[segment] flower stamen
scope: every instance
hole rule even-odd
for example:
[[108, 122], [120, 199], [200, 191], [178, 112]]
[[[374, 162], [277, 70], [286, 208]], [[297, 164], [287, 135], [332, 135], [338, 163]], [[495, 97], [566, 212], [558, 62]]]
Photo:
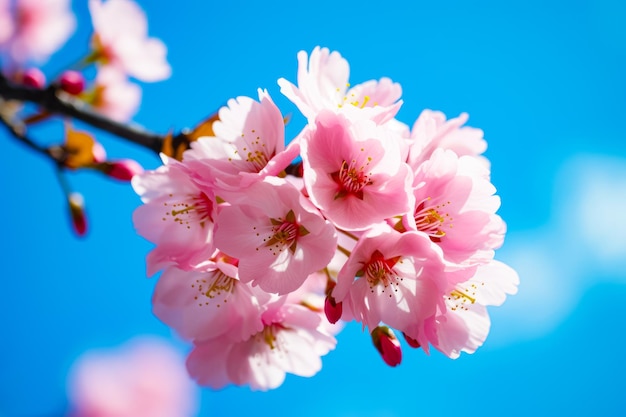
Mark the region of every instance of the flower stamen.
[[[165, 202], [164, 205], [167, 209], [165, 216], [161, 219], [164, 221], [171, 219], [178, 224], [186, 226], [187, 229], [190, 229], [192, 224], [198, 224], [203, 228], [206, 220], [213, 222], [212, 213], [213, 207], [213, 203], [206, 194], [201, 193], [194, 196], [188, 196], [188, 199], [181, 202], [169, 203]], [[173, 197], [173, 193], [168, 196]]]
[[[362, 200], [363, 198], [363, 190], [366, 186], [371, 185], [370, 174], [365, 172], [365, 166], [357, 167], [356, 160], [352, 160], [349, 164], [344, 160], [341, 165], [340, 170], [330, 175], [340, 188], [334, 198], [336, 199], [344, 197], [348, 195], [353, 195]], [[371, 161], [371, 157], [367, 157], [368, 163]]]
[[450, 204], [450, 201], [433, 207], [425, 204], [432, 199], [428, 197], [418, 204], [414, 214], [417, 229], [429, 235], [433, 242], [440, 242], [442, 237], [446, 236], [446, 232], [442, 229], [447, 221], [449, 227], [452, 228], [452, 219], [449, 214], [441, 211], [445, 206]]

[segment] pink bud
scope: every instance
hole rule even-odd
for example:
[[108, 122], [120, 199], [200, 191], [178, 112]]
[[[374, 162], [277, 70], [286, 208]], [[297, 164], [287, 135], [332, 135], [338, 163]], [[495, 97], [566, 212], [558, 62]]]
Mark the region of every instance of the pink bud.
[[87, 224], [86, 217], [84, 209], [84, 199], [80, 193], [72, 193], [68, 196], [68, 200], [73, 228], [77, 235], [84, 236], [87, 230]]
[[22, 83], [27, 86], [40, 89], [44, 88], [45, 84], [46, 84], [46, 80], [45, 76], [41, 70], [37, 68], [31, 68], [23, 72], [22, 79]]
[[325, 300], [324, 311], [327, 318], [330, 323], [334, 324], [339, 321], [342, 315], [342, 304], [340, 301], [338, 304], [332, 296], [328, 295]]
[[116, 179], [123, 181], [130, 181], [134, 175], [140, 174], [144, 171], [140, 164], [133, 160], [129, 159], [124, 159], [122, 160], [105, 162], [104, 164], [106, 167], [104, 172], [109, 176]]
[[72, 95], [78, 95], [84, 90], [85, 82], [83, 75], [79, 72], [70, 70], [64, 72], [61, 76], [59, 81], [61, 89]]
[[414, 348], [418, 348], [421, 346], [419, 342], [415, 339], [412, 338], [408, 336], [403, 332], [404, 339], [405, 339], [408, 345]]
[[400, 344], [398, 340], [391, 329], [386, 326], [378, 326], [372, 331], [371, 335], [374, 345], [379, 352], [382, 358], [387, 365], [394, 367], [400, 364], [402, 359], [402, 352]]

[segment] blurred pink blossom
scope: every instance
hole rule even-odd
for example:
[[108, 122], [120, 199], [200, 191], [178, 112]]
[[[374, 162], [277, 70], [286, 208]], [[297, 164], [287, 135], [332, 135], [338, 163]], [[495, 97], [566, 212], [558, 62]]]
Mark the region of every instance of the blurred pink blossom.
[[12, 16], [10, 12], [9, 5], [10, 0], [0, 0], [0, 51], [1, 51], [5, 42], [10, 38], [12, 34], [14, 29]]
[[91, 91], [85, 91], [79, 96], [102, 114], [120, 122], [125, 122], [131, 119], [138, 109], [141, 103], [142, 92], [140, 87], [136, 84], [129, 82], [125, 75], [115, 68], [109, 67], [103, 67], [98, 70], [95, 82], [95, 85]]
[[68, 385], [68, 393], [72, 409], [72, 417], [189, 417], [195, 415], [197, 408], [197, 396], [195, 386], [186, 373], [183, 359], [172, 347], [161, 340], [150, 338], [135, 339], [116, 349], [90, 351], [81, 356], [74, 364], [71, 370]]
[[107, 65], [112, 65], [129, 75], [140, 80], [149, 82], [162, 80], [170, 77], [171, 69], [166, 59], [167, 49], [163, 42], [155, 38], [148, 38], [148, 25], [144, 11], [132, 0], [108, 0], [104, 2], [100, 0], [89, 0], [89, 6], [95, 33], [92, 41], [94, 50], [93, 59]]
[[[63, 45], [75, 29], [76, 21], [70, 6], [70, 0], [16, 0], [13, 10], [13, 25], [7, 23], [6, 6], [7, 0], [0, 0], [0, 46], [5, 41], [5, 49], [9, 59], [20, 66], [31, 60], [41, 62], [45, 61], [52, 54]], [[14, 26], [11, 34], [11, 26]]]

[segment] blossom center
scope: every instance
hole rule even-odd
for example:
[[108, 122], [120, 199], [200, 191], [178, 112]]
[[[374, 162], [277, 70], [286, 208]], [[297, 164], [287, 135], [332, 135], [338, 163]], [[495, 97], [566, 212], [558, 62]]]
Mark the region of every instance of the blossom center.
[[296, 216], [292, 209], [285, 215], [285, 219], [280, 218], [276, 219], [271, 218], [270, 221], [272, 225], [272, 231], [270, 236], [263, 239], [264, 245], [270, 249], [276, 256], [286, 248], [288, 248], [292, 254], [295, 253], [298, 238], [306, 235], [310, 232], [303, 226], [298, 224], [296, 220]]
[[443, 212], [445, 206], [449, 205], [451, 201], [433, 206], [426, 204], [432, 199], [429, 197], [417, 205], [414, 215], [414, 217], [417, 229], [427, 234], [433, 242], [440, 242], [442, 237], [446, 236], [446, 232], [443, 230], [446, 225], [450, 228], [452, 228], [452, 217], [447, 213]]
[[482, 282], [477, 285], [477, 283], [465, 284], [464, 287], [458, 287], [451, 291], [447, 298], [447, 302], [449, 306], [452, 311], [465, 311], [469, 310], [466, 304], [474, 304], [476, 301], [476, 292], [479, 291], [479, 286], [485, 286], [484, 282]]
[[193, 297], [200, 307], [208, 305], [211, 301], [215, 301], [219, 304], [215, 305], [219, 308], [222, 303], [227, 303], [227, 301], [229, 294], [233, 293], [236, 285], [236, 279], [233, 278], [218, 270], [211, 272], [206, 278], [199, 278], [190, 286], [197, 290], [199, 294]]
[[[242, 146], [234, 151], [234, 153], [251, 166], [251, 172], [259, 172], [265, 168], [274, 155], [274, 151], [267, 148], [265, 143], [255, 129], [251, 129], [249, 134], [242, 133], [241, 138], [243, 142]], [[232, 157], [228, 159], [232, 161]]]
[[[370, 177], [371, 174], [365, 171], [366, 166], [359, 166], [354, 159], [349, 163], [344, 160], [341, 165], [340, 170], [330, 175], [339, 186], [339, 189], [335, 196], [335, 199], [341, 198], [349, 195], [353, 195], [360, 199], [363, 199], [363, 189], [367, 186], [372, 184]], [[368, 161], [372, 160], [368, 157]]]
[[[394, 269], [394, 266], [400, 261], [401, 257], [399, 256], [386, 259], [380, 251], [376, 250], [372, 255], [369, 262], [365, 264], [363, 269], [357, 272], [357, 277], [364, 276], [367, 280], [370, 286], [371, 291], [374, 292], [374, 288], [380, 284], [384, 285], [383, 286], [382, 292], [385, 292], [385, 289], [391, 286], [396, 293], [398, 291], [397, 287], [403, 279], [403, 278], [398, 275]], [[390, 298], [393, 295], [389, 294]]]
[[[177, 202], [163, 203], [167, 211], [162, 219], [163, 221], [172, 220], [176, 223], [190, 229], [192, 224], [198, 224], [203, 228], [206, 221], [213, 222], [212, 214], [213, 208], [213, 202], [206, 194], [201, 192], [197, 195], [188, 196], [187, 200]], [[173, 193], [168, 196], [173, 197]]]
[[258, 343], [263, 343], [270, 347], [271, 351], [275, 349], [280, 350], [281, 346], [277, 343], [278, 339], [278, 333], [286, 327], [278, 323], [273, 323], [271, 324], [267, 324], [261, 331], [257, 333], [253, 336], [254, 340]]
[[[366, 95], [359, 99], [354, 92], [350, 92], [349, 96], [345, 94], [338, 104], [338, 108], [342, 108], [346, 104], [350, 104], [358, 108], [363, 108], [367, 106], [371, 99], [370, 96]], [[342, 89], [338, 87], [335, 91], [338, 95], [341, 93]], [[371, 106], [377, 106], [377, 102], [373, 102]], [[346, 88], [350, 88], [350, 83], [346, 84]]]

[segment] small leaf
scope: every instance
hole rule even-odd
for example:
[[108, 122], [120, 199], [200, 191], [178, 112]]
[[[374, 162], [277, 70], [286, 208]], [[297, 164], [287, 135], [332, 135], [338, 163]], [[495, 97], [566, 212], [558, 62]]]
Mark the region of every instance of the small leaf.
[[206, 119], [197, 125], [191, 132], [186, 135], [188, 138], [189, 142], [194, 141], [201, 137], [208, 136], [215, 136], [213, 129], [213, 124], [219, 120], [219, 115], [217, 111], [210, 116]]
[[173, 138], [172, 132], [170, 131], [165, 137], [162, 145], [161, 152], [166, 155], [170, 157], [174, 157]]
[[96, 142], [92, 135], [86, 132], [74, 130], [69, 124], [66, 124], [66, 141], [63, 147], [66, 153], [64, 165], [71, 169], [75, 169], [89, 165], [100, 159], [101, 155], [96, 155], [96, 153], [101, 153], [103, 150], [101, 146]]

